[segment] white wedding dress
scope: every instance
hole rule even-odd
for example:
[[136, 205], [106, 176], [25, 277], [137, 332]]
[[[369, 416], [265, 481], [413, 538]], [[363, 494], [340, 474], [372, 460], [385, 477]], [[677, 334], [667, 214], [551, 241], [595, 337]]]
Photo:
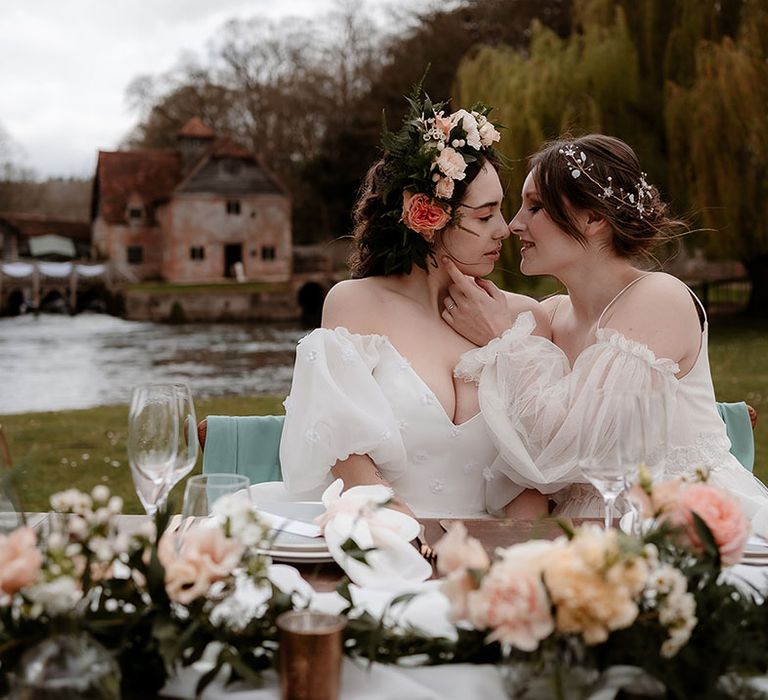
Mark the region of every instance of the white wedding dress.
[[418, 517], [467, 518], [486, 517], [486, 488], [491, 475], [490, 467], [498, 453], [480, 413], [461, 425], [454, 424], [434, 394], [384, 335], [355, 335], [343, 328], [332, 330], [320, 328], [305, 336], [298, 344], [291, 392], [285, 403], [286, 415], [280, 447], [280, 461], [286, 489], [298, 500], [315, 500], [332, 481], [330, 469], [339, 460], [345, 460], [352, 454], [369, 455], [384, 477]]
[[[465, 353], [455, 371], [456, 376], [478, 383], [480, 407], [501, 453], [494, 466], [489, 507], [496, 510], [529, 487], [551, 495], [557, 504], [556, 513], [569, 516], [596, 516], [602, 513], [602, 498], [578, 471], [577, 458], [579, 432], [587, 424], [607, 446], [618, 443], [613, 413], [605, 403], [623, 392], [660, 391], [666, 396], [670, 421], [665, 477], [693, 477], [697, 471], [709, 472], [709, 482], [737, 496], [757, 532], [768, 535], [768, 489], [732, 456], [725, 426], [717, 411], [708, 358], [708, 324], [704, 315], [699, 353], [693, 368], [679, 380], [677, 363], [657, 356], [646, 346], [598, 323], [595, 343], [584, 350], [571, 367], [564, 351], [547, 339], [531, 334], [536, 325], [532, 313], [521, 313], [513, 327], [485, 347]], [[595, 401], [598, 390], [602, 390], [603, 405]]]

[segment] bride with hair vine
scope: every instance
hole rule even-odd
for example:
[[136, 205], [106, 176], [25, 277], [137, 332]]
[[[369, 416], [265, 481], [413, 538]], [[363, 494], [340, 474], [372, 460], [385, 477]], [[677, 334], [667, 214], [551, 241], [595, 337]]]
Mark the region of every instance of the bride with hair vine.
[[[501, 210], [503, 194], [494, 147], [500, 136], [484, 104], [448, 113], [446, 104], [433, 104], [417, 89], [409, 100], [410, 109], [397, 133], [384, 130], [381, 158], [367, 172], [354, 211], [353, 251], [349, 260], [353, 278], [333, 286], [324, 303], [322, 325], [299, 342], [280, 451], [285, 488], [298, 500], [312, 500], [337, 477], [343, 479], [345, 489], [358, 485], [385, 484], [395, 491], [389, 506], [420, 517], [484, 517], [487, 513], [486, 490], [497, 453], [479, 409], [477, 387], [454, 377], [454, 369], [462, 354], [477, 347], [445, 323], [442, 314], [452, 281], [443, 258], [482, 287], [482, 277], [491, 273], [509, 231]], [[522, 295], [502, 294], [509, 315], [531, 311], [545, 333], [548, 318], [536, 301]], [[525, 511], [526, 495], [517, 498], [515, 508]]]

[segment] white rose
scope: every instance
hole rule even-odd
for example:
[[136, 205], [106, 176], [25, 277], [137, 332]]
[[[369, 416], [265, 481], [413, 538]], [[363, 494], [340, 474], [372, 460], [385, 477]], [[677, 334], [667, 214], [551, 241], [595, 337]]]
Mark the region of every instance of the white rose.
[[490, 147], [495, 142], [500, 141], [500, 135], [491, 122], [486, 121], [479, 129], [479, 135], [480, 141], [483, 147]]
[[475, 117], [467, 111], [462, 109], [453, 114], [452, 118], [455, 124], [460, 123], [466, 134], [466, 143], [477, 150], [481, 149], [481, 138], [478, 129], [478, 123]]
[[436, 161], [436, 165], [445, 176], [454, 180], [463, 180], [465, 176], [466, 163], [462, 155], [457, 151], [450, 147], [446, 147], [441, 151]]

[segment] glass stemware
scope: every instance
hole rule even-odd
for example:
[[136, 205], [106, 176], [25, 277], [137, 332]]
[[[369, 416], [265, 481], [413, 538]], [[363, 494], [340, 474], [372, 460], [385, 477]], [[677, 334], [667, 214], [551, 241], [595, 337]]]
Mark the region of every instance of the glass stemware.
[[166, 486], [166, 493], [170, 493], [174, 486], [193, 470], [198, 458], [199, 446], [197, 432], [197, 423], [195, 410], [190, 389], [187, 384], [172, 384], [176, 398], [178, 414], [178, 448], [174, 467], [169, 474]]
[[134, 388], [129, 411], [129, 424], [127, 449], [129, 462], [136, 492], [147, 514], [153, 517], [167, 492], [167, 483], [175, 467], [179, 445], [179, 415], [177, 395], [173, 385], [161, 384], [148, 384]]
[[643, 469], [654, 482], [663, 478], [665, 457], [668, 444], [668, 433], [666, 397], [663, 393], [651, 391], [637, 392], [599, 391], [594, 412], [588, 412], [583, 418], [579, 438], [579, 462], [582, 473], [600, 493], [604, 501], [605, 511], [605, 526], [610, 527], [613, 521], [615, 501], [630, 485], [638, 480]]

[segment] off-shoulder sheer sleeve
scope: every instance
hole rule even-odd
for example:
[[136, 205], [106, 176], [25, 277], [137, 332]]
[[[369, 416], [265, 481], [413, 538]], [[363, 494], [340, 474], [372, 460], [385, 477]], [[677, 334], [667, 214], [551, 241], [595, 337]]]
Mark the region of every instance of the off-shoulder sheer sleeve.
[[[546, 338], [531, 335], [535, 325], [533, 314], [527, 312], [520, 315], [515, 325], [502, 336], [484, 347], [465, 354], [456, 369], [456, 375], [478, 383], [480, 406], [501, 455], [494, 468], [518, 485], [552, 494], [574, 481], [581, 481], [577, 465], [579, 433], [585, 426], [599, 436], [607, 451], [616, 441], [615, 426], [608, 402], [621, 393], [654, 390], [667, 397], [670, 416], [676, 392], [678, 365], [669, 359], [658, 359], [648, 347], [609, 329], [599, 329], [596, 343], [582, 352], [572, 369], [563, 351]], [[502, 507], [504, 503], [488, 503], [493, 508]], [[500, 500], [506, 492], [498, 488]]]
[[330, 469], [337, 461], [346, 459], [353, 454], [369, 455], [376, 464], [385, 467], [388, 478], [395, 478], [405, 465], [405, 451], [391, 407], [374, 378], [373, 372], [379, 360], [381, 344], [387, 341], [383, 336], [353, 334], [341, 327], [334, 330], [316, 329], [298, 343], [291, 392], [286, 401], [286, 415], [280, 447], [280, 460], [283, 477], [289, 491], [302, 492], [315, 488], [328, 480]]

